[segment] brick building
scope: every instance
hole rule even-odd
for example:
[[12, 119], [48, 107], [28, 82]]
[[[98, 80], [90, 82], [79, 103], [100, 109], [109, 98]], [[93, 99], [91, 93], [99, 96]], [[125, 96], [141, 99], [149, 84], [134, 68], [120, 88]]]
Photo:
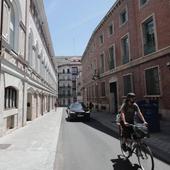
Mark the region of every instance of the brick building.
[[84, 102], [92, 101], [95, 105], [96, 109], [114, 112], [118, 109], [122, 102], [123, 97], [125, 97], [128, 92], [132, 91], [136, 93], [137, 100], [150, 99], [159, 101], [159, 111], [165, 118], [170, 118], [170, 91], [168, 90], [170, 86], [170, 60], [170, 2], [166, 0], [117, 0], [96, 28], [93, 33], [84, 52], [82, 59], [83, 95]]

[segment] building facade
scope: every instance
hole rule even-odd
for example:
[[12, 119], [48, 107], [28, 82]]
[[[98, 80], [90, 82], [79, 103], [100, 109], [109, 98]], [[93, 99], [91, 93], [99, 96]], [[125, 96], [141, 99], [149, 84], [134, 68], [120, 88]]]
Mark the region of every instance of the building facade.
[[81, 72], [81, 61], [80, 63], [81, 57], [79, 56], [70, 56], [68, 57], [55, 57], [54, 60], [58, 74], [58, 93], [59, 105], [62, 106], [66, 106], [70, 105], [70, 103], [77, 101], [77, 78], [79, 75], [80, 70]]
[[169, 90], [170, 84], [170, 60], [170, 19], [169, 21], [170, 13], [170, 5], [169, 1], [156, 0], [117, 0], [115, 3], [93, 32], [91, 37], [85, 50], [82, 59], [82, 64], [83, 72], [82, 70], [83, 84], [83, 99], [87, 102], [92, 100], [95, 105], [96, 109], [109, 111], [112, 112], [116, 112], [120, 106], [124, 97], [126, 96], [128, 92], [135, 92], [137, 96], [136, 97], [138, 101], [145, 99], [158, 101], [159, 105], [159, 113], [166, 118], [170, 118], [170, 94]]
[[79, 73], [76, 80], [76, 87], [77, 101], [82, 102], [83, 102], [83, 98], [82, 94], [83, 88], [82, 75], [82, 70], [81, 69], [83, 68], [80, 68]]
[[2, 42], [0, 64], [0, 89], [1, 93], [0, 102], [0, 135], [2, 135], [17, 128], [24, 126], [28, 122], [44, 114], [52, 109], [57, 95], [57, 81], [54, 64], [51, 58], [54, 56], [54, 52], [48, 28], [48, 25], [43, 4], [43, 0], [1, 0], [3, 6], [1, 6], [2, 24]]

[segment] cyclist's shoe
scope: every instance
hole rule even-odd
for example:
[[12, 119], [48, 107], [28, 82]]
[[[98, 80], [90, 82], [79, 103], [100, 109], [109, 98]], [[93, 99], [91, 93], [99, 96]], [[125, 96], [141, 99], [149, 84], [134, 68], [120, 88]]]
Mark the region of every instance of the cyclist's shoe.
[[122, 147], [122, 148], [125, 152], [129, 151], [130, 153], [131, 149], [131, 148], [124, 143], [123, 143], [121, 147]]
[[126, 152], [128, 149], [125, 143], [124, 142], [121, 146], [124, 151]]
[[128, 146], [126, 146], [127, 150], [127, 151], [131, 152], [131, 148]]

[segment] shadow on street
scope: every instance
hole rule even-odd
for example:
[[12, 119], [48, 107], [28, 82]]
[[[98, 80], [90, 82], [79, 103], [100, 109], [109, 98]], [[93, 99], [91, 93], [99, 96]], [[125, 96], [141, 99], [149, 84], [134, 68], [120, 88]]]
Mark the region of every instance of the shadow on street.
[[117, 159], [111, 159], [111, 161], [113, 164], [113, 170], [140, 170], [141, 169], [139, 165], [135, 164], [132, 164], [129, 159], [121, 158], [119, 154]]
[[87, 125], [92, 127], [105, 133], [109, 135], [118, 139], [119, 137], [119, 135], [109, 128], [104, 125], [98, 121], [92, 118], [91, 119], [91, 120], [87, 122], [82, 122], [85, 123]]
[[[129, 159], [126, 158], [121, 155], [119, 155], [118, 154], [117, 159], [113, 159], [109, 160], [113, 163], [113, 170], [141, 170], [140, 166], [137, 164], [132, 164]], [[91, 117], [90, 121], [84, 121], [84, 120], [80, 118], [81, 119], [76, 119], [71, 122], [75, 122], [73, 123], [78, 122], [82, 122], [87, 125], [100, 131], [113, 137], [118, 139], [119, 137], [119, 135], [115, 132], [98, 121], [92, 118]], [[65, 119], [66, 121], [70, 121], [66, 118]]]
[[88, 120], [84, 120], [86, 119], [79, 117], [81, 118], [77, 118], [75, 119], [69, 120], [67, 116], [65, 119], [67, 122], [81, 122], [85, 123], [89, 121]]
[[[129, 159], [122, 157], [124, 156], [118, 155], [118, 158], [116, 159], [111, 159], [111, 161], [113, 164], [113, 170], [141, 170], [140, 166], [137, 164], [132, 164]], [[115, 138], [119, 139], [119, 135], [115, 132], [98, 121], [92, 118], [91, 119], [89, 122], [82, 122], [84, 123], [89, 126], [90, 126], [107, 134]]]

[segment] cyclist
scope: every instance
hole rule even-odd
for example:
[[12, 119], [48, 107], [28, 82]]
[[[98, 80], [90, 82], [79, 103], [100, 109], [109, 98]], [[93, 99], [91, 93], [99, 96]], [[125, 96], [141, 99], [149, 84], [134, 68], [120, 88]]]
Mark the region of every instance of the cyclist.
[[127, 140], [127, 139], [131, 137], [131, 133], [133, 133], [133, 127], [127, 125], [130, 124], [134, 124], [135, 115], [137, 114], [141, 120], [142, 120], [145, 125], [147, 125], [147, 123], [144, 118], [138, 106], [135, 102], [135, 94], [133, 93], [128, 93], [125, 101], [122, 105], [120, 109], [121, 122], [120, 122], [122, 129], [122, 134], [124, 138], [124, 140], [122, 146], [123, 150], [127, 150], [126, 144], [125, 144]]

